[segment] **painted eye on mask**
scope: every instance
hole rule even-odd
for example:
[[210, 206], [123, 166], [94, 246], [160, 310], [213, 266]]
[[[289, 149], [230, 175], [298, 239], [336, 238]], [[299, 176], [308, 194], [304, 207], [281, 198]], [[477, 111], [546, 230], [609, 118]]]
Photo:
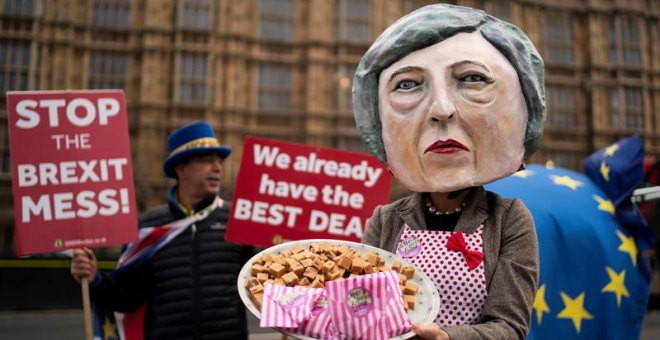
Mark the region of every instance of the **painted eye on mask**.
[[415, 88], [420, 85], [417, 81], [411, 80], [403, 80], [396, 84], [396, 86], [395, 90], [399, 90], [406, 91], [411, 90]]
[[461, 81], [468, 83], [479, 83], [481, 82], [490, 84], [494, 81], [490, 78], [477, 74], [470, 74], [460, 78]]

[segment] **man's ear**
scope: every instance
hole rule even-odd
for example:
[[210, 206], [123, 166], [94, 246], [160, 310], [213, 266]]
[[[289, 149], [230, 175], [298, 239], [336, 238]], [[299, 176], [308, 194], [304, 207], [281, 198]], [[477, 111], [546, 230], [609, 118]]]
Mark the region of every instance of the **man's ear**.
[[174, 169], [175, 170], [176, 178], [178, 179], [182, 178], [182, 176], [185, 171], [186, 164], [180, 163], [181, 164], [177, 164]]

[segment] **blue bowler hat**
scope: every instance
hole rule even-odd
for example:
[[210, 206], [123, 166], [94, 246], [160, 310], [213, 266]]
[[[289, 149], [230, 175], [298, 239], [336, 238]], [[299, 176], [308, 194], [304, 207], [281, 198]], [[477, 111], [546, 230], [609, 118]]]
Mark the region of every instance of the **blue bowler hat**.
[[167, 141], [168, 150], [169, 154], [163, 165], [163, 170], [166, 176], [172, 178], [176, 178], [175, 166], [186, 161], [194, 156], [209, 154], [218, 154], [221, 159], [224, 159], [231, 154], [231, 148], [226, 145], [221, 145], [216, 137], [212, 127], [209, 123], [203, 122], [196, 122], [182, 127], [170, 134]]

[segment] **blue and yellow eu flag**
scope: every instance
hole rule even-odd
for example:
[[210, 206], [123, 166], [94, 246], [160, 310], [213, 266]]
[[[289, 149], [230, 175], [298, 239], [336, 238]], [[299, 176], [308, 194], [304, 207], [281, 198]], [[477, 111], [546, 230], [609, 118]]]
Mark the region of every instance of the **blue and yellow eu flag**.
[[643, 162], [644, 158], [644, 143], [638, 135], [621, 140], [594, 153], [585, 160], [584, 165], [585, 174], [610, 197], [616, 208], [615, 213], [617, 221], [634, 236], [638, 249], [639, 258], [643, 272], [650, 280], [651, 274], [651, 267], [648, 257], [642, 255], [655, 245], [655, 238], [640, 210], [631, 200], [632, 193], [644, 180]]
[[[646, 309], [649, 295], [649, 279], [641, 265], [640, 250], [652, 241], [652, 234], [636, 232], [617, 220], [617, 205], [608, 191], [603, 190], [589, 178], [576, 172], [559, 168], [548, 168], [538, 165], [530, 165], [527, 169], [485, 187], [507, 198], [521, 198], [530, 210], [534, 218], [539, 241], [541, 268], [538, 290], [534, 302], [529, 339], [638, 339]], [[605, 158], [604, 163], [611, 168], [610, 159]], [[606, 172], [599, 172], [600, 176], [615, 175]], [[626, 204], [626, 199], [620, 199], [620, 203]], [[614, 178], [610, 177], [605, 182], [611, 182]]]

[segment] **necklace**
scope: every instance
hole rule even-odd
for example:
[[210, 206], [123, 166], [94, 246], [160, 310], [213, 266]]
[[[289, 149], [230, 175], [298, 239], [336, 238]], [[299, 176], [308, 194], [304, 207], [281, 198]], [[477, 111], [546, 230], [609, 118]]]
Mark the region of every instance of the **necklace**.
[[446, 211], [442, 211], [436, 208], [433, 204], [430, 199], [426, 199], [425, 203], [428, 213], [434, 215], [448, 215], [457, 213], [461, 212], [463, 208], [465, 205], [465, 201], [462, 202], [460, 206], [453, 209], [454, 210]]

